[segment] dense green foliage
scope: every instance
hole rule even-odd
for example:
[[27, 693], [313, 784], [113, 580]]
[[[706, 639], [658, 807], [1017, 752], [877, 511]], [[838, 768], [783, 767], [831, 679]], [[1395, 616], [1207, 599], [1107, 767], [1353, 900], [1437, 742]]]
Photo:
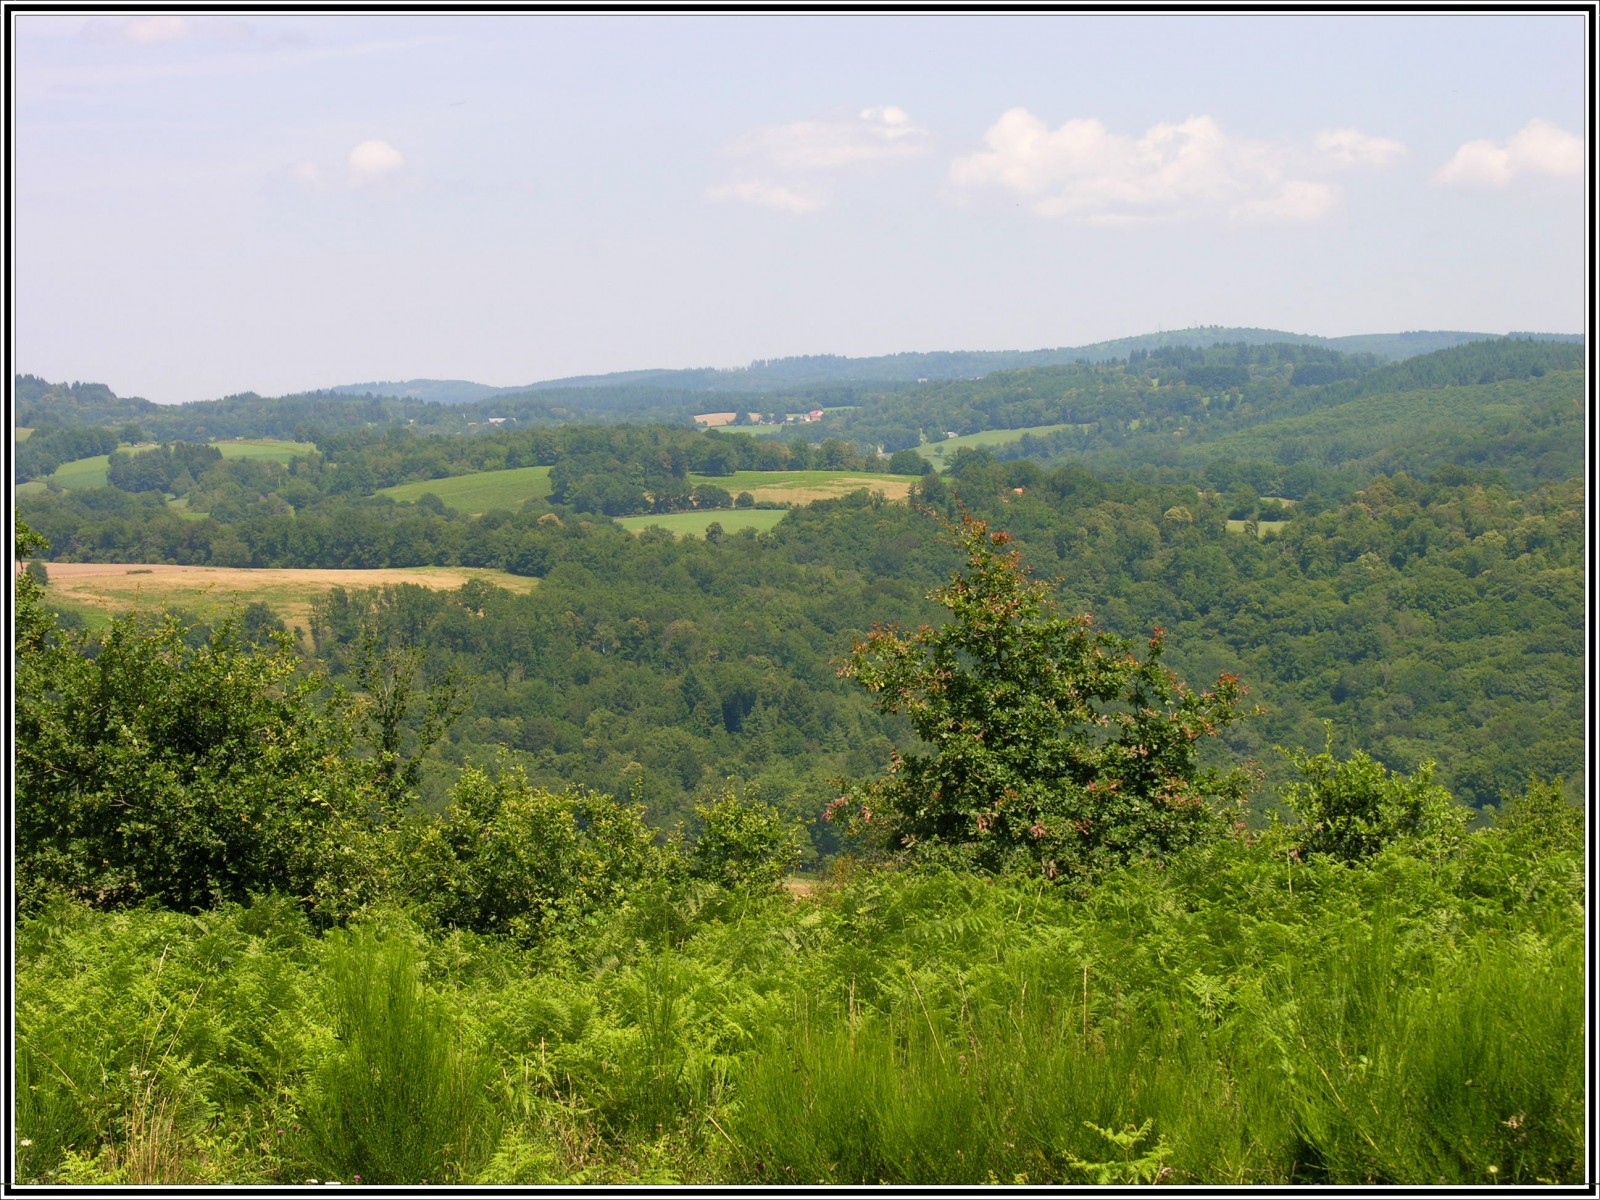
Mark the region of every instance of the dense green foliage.
[[[19, 1181], [73, 1185], [188, 1183], [1186, 1184], [1552, 1184], [1584, 1179], [1586, 1145], [1583, 740], [1585, 574], [1581, 347], [1499, 339], [1387, 365], [1300, 339], [1215, 345], [1186, 331], [1121, 358], [902, 386], [842, 382], [834, 359], [784, 365], [828, 384], [715, 403], [757, 411], [849, 405], [786, 441], [687, 428], [706, 391], [667, 394], [658, 379], [587, 381], [449, 406], [373, 396], [243, 397], [161, 411], [98, 387], [17, 380], [33, 478], [72, 451], [111, 455], [105, 488], [30, 484], [16, 531], [16, 825], [16, 1149]], [[261, 601], [233, 613], [133, 613], [87, 636], [57, 602], [46, 559], [254, 566], [486, 565], [539, 580], [529, 595], [484, 585], [330, 591], [299, 638]], [[606, 514], [724, 504], [735, 470], [910, 468], [924, 437], [1055, 424], [1054, 432], [946, 454], [903, 506], [867, 492], [793, 509], [768, 531], [690, 538], [622, 531]], [[374, 495], [380, 487], [537, 465], [552, 492], [479, 514]], [[314, 438], [317, 450], [289, 461], [229, 460], [190, 445], [223, 434]], [[1243, 677], [1263, 709], [1240, 722]]]
[[1317, 854], [1298, 861], [1273, 840], [1226, 840], [1112, 873], [1084, 900], [1035, 878], [855, 871], [800, 901], [687, 883], [634, 890], [596, 922], [524, 950], [505, 940], [435, 933], [390, 909], [375, 909], [346, 935], [315, 937], [291, 905], [266, 898], [196, 916], [145, 910], [108, 914], [57, 904], [19, 924], [17, 1010], [19, 1179], [51, 1182], [344, 1183], [972, 1183], [1387, 1184], [1578, 1183], [1584, 1176], [1582, 841], [1568, 832], [1532, 843], [1514, 822], [1468, 835], [1444, 858], [1415, 857], [1399, 844], [1354, 867]]
[[[436, 664], [484, 681], [442, 755], [454, 765], [503, 743], [542, 756], [538, 780], [630, 793], [629, 762], [648, 768], [666, 808], [683, 815], [699, 783], [731, 776], [774, 786], [773, 800], [809, 789], [803, 808], [820, 812], [829, 775], [860, 774], [866, 764], [817, 761], [815, 753], [859, 746], [886, 755], [874, 738], [893, 734], [834, 680], [829, 660], [883, 619], [922, 621], [938, 610], [921, 599], [954, 565], [927, 521], [904, 507], [858, 499], [795, 510], [768, 534], [709, 543], [636, 537], [540, 504], [474, 517], [320, 489], [329, 469], [301, 463], [223, 462], [206, 471], [190, 505], [210, 504], [212, 517], [181, 515], [152, 494], [93, 489], [23, 498], [23, 513], [52, 540], [52, 558], [349, 568], [438, 564], [498, 568], [543, 579], [536, 597], [409, 595], [406, 639], [427, 643]], [[1583, 499], [1576, 480], [1520, 488], [1464, 468], [1441, 469], [1430, 479], [1380, 475], [1337, 503], [1314, 490], [1322, 474], [1307, 465], [1300, 502], [1286, 508], [1259, 497], [1283, 468], [1219, 459], [1200, 481], [1107, 480], [1072, 463], [1046, 468], [969, 452], [920, 485], [923, 501], [943, 506], [956, 491], [976, 514], [1008, 529], [1041, 573], [1055, 575], [1067, 611], [1091, 611], [1112, 631], [1168, 629], [1171, 665], [1188, 678], [1247, 677], [1266, 715], [1224, 735], [1234, 755], [1259, 759], [1271, 778], [1288, 776], [1270, 746], [1321, 744], [1321, 721], [1333, 719], [1341, 738], [1402, 772], [1436, 758], [1440, 784], [1480, 808], [1534, 769], [1581, 773]], [[1265, 542], [1228, 531], [1233, 514], [1290, 518]], [[347, 673], [337, 644], [355, 636], [332, 628], [318, 648], [339, 678]], [[605, 712], [606, 734], [586, 727], [591, 713]]]
[[964, 862], [993, 869], [1018, 857], [1018, 851], [1042, 864], [1045, 875], [1087, 878], [1136, 858], [1163, 858], [1215, 831], [1219, 804], [1242, 795], [1242, 780], [1201, 769], [1194, 744], [1201, 736], [1215, 736], [1241, 715], [1238, 678], [1224, 674], [1213, 690], [1193, 693], [1160, 663], [1163, 635], [1157, 628], [1141, 661], [1131, 643], [1094, 627], [1092, 617], [1066, 618], [1053, 613], [1046, 584], [1028, 578], [1019, 553], [1002, 551], [1010, 536], [967, 515], [949, 532], [967, 555], [967, 567], [931, 597], [950, 612], [948, 622], [909, 633], [881, 628], [857, 644], [842, 672], [875, 693], [885, 711], [905, 711], [928, 752], [893, 755], [887, 775], [835, 800], [828, 815], [853, 803], [853, 821], [887, 849], [959, 851]]
[[46, 646], [24, 637], [17, 662], [16, 879], [23, 904], [31, 907], [58, 893], [114, 908], [149, 901], [185, 910], [275, 890], [305, 898], [318, 912], [337, 916], [352, 907], [356, 868], [350, 858], [359, 832], [379, 819], [371, 777], [350, 762], [351, 726], [339, 703], [319, 701], [315, 679], [295, 678], [297, 659], [283, 644], [264, 651], [243, 644], [236, 627], [226, 623], [198, 648], [187, 643], [173, 620], [152, 626], [130, 617], [117, 620], [86, 656], [57, 636]]

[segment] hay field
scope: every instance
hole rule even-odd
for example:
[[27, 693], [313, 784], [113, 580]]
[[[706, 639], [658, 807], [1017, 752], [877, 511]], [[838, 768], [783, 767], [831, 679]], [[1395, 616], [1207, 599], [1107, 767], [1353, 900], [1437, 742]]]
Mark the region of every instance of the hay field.
[[806, 504], [815, 500], [836, 498], [862, 488], [883, 492], [887, 498], [895, 500], [905, 499], [911, 486], [921, 477], [844, 471], [813, 470], [769, 472], [741, 471], [725, 476], [688, 475], [691, 485], [708, 484], [723, 488], [734, 495], [747, 491], [759, 502]]
[[532, 592], [538, 580], [488, 569], [429, 567], [381, 569], [254, 569], [156, 564], [48, 563], [48, 597], [91, 616], [96, 613], [108, 616], [136, 609], [159, 609], [171, 604], [204, 617], [222, 616], [253, 601], [263, 601], [303, 637], [307, 631], [312, 600], [337, 586], [352, 590], [407, 583], [439, 590], [452, 590], [476, 578], [516, 592]]

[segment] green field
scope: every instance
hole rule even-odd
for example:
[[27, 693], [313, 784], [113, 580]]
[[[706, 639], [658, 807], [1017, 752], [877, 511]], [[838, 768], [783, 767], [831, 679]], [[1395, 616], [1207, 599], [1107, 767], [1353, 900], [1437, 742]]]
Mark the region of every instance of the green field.
[[701, 511], [646, 515], [616, 518], [618, 524], [636, 533], [652, 527], [660, 527], [680, 537], [703, 537], [708, 526], [715, 522], [721, 524], [726, 533], [732, 534], [748, 528], [763, 533], [773, 528], [787, 513], [787, 509], [723, 509]]
[[31, 436], [33, 429], [26, 427], [16, 427], [14, 430], [14, 440], [19, 443], [24, 442]]
[[516, 511], [527, 499], [548, 497], [550, 493], [550, 466], [534, 466], [497, 470], [403, 484], [379, 490], [379, 494], [391, 496], [398, 502], [414, 502], [425, 494], [433, 493], [448, 507], [469, 514], [478, 514], [498, 509]]
[[999, 445], [1021, 440], [1026, 435], [1039, 436], [1070, 429], [1088, 429], [1088, 424], [1059, 423], [1014, 429], [990, 430], [935, 442], [928, 442], [916, 448], [918, 453], [931, 461], [939, 462], [947, 455], [953, 455], [957, 449]]
[[221, 452], [225, 459], [261, 459], [275, 461], [287, 464], [292, 458], [313, 453], [316, 449], [314, 443], [266, 439], [230, 439], [212, 442]]
[[[99, 455], [62, 464], [48, 478], [69, 489], [92, 488], [107, 486], [108, 455]], [[19, 496], [46, 490], [46, 480], [36, 479], [20, 485], [15, 490]]]
[[[312, 443], [267, 439], [229, 439], [210, 443], [220, 450], [224, 459], [252, 459], [276, 461], [287, 464], [292, 458], [312, 453], [316, 448]], [[68, 489], [106, 487], [109, 456], [99, 455], [62, 464], [49, 478]], [[45, 490], [47, 480], [33, 480], [16, 487], [16, 494], [25, 495]], [[154, 443], [143, 443], [138, 445], [126, 444], [118, 448], [124, 450], [152, 449]]]

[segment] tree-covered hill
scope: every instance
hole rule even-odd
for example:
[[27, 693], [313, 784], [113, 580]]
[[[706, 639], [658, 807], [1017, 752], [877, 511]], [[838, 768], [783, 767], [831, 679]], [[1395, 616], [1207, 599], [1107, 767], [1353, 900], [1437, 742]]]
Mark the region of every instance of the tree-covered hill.
[[[971, 379], [995, 373], [1082, 362], [1107, 362], [1166, 348], [1202, 348], [1222, 344], [1295, 344], [1394, 361], [1500, 335], [1453, 331], [1429, 331], [1325, 337], [1258, 328], [1209, 326], [1139, 335], [1084, 345], [1032, 350], [911, 352], [865, 357], [814, 355], [755, 361], [742, 368], [642, 370], [562, 378], [516, 387], [493, 387], [462, 381], [412, 380], [399, 382], [341, 385], [332, 392], [434, 400], [454, 404], [530, 391], [645, 387], [667, 391], [759, 394], [833, 384], [864, 386], [917, 382], [934, 379]], [[1581, 341], [1581, 335], [1517, 334], [1529, 338]]]

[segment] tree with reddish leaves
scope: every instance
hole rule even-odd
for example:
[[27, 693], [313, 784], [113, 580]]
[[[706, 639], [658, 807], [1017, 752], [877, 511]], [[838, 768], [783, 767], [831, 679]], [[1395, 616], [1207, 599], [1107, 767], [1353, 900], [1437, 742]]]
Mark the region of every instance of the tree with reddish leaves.
[[939, 627], [879, 628], [857, 644], [839, 672], [875, 693], [881, 711], [906, 713], [926, 750], [893, 755], [885, 776], [849, 787], [826, 812], [880, 848], [986, 869], [1035, 862], [1048, 877], [1084, 880], [1132, 859], [1164, 857], [1224, 827], [1223, 808], [1242, 801], [1243, 771], [1220, 773], [1200, 766], [1197, 745], [1248, 713], [1240, 706], [1246, 690], [1235, 676], [1224, 674], [1212, 689], [1194, 692], [1161, 663], [1164, 632], [1156, 628], [1141, 655], [1134, 643], [1096, 627], [1091, 616], [1059, 616], [1047, 583], [1033, 578], [1007, 535], [966, 514], [945, 529], [968, 556], [967, 567], [929, 595], [951, 614]]

